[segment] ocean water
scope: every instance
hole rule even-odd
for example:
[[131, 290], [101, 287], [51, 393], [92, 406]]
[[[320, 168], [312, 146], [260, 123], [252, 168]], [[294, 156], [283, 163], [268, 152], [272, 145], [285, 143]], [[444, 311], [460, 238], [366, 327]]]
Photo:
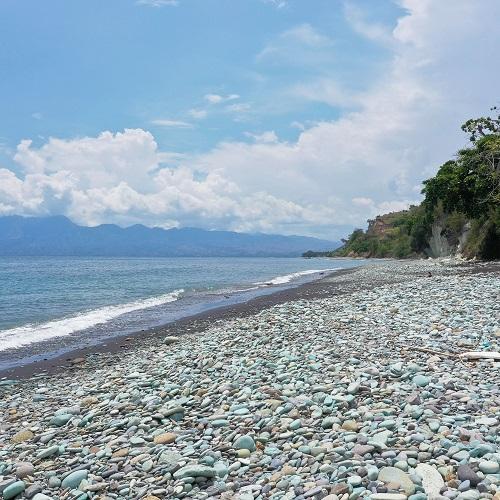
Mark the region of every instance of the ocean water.
[[160, 325], [213, 308], [245, 301], [260, 295], [269, 293], [316, 279], [321, 273], [360, 265], [363, 261], [340, 259], [266, 258], [116, 258], [0, 257], [0, 369], [12, 366], [28, 360], [55, 355], [70, 349], [104, 341], [108, 338]]

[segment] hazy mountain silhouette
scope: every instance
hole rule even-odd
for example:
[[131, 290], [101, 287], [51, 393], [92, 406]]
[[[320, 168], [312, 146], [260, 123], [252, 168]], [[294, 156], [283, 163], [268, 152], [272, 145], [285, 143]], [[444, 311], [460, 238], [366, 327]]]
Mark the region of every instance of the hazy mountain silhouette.
[[0, 218], [0, 255], [19, 256], [164, 256], [172, 257], [177, 256], [298, 256], [308, 250], [318, 251], [329, 250], [338, 247], [339, 243], [310, 237], [261, 234], [251, 234], [223, 231], [210, 231], [194, 228], [172, 229], [151, 228], [141, 225], [135, 225], [125, 228], [110, 223], [93, 227], [79, 226], [64, 216], [38, 217], [6, 216]]

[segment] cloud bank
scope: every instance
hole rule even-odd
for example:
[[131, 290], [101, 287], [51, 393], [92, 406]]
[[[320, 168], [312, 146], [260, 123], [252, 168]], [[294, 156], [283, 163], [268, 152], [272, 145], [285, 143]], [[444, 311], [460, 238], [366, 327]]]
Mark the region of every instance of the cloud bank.
[[[160, 150], [152, 133], [141, 129], [126, 129], [122, 132], [104, 131], [96, 137], [65, 139], [52, 138], [37, 147], [29, 140], [20, 141], [14, 157], [19, 172], [0, 167], [0, 214], [65, 214], [81, 223], [115, 222], [125, 224], [140, 222], [168, 227], [182, 225], [239, 230], [310, 234], [326, 237], [342, 237], [346, 226], [358, 226], [377, 213], [403, 208], [420, 199], [421, 181], [428, 177], [466, 141], [458, 126], [469, 117], [483, 113], [498, 100], [497, 89], [485, 82], [499, 82], [500, 68], [493, 63], [498, 39], [496, 21], [500, 16], [500, 4], [493, 0], [478, 3], [465, 0], [403, 0], [401, 5], [407, 10], [392, 31], [377, 24], [371, 25], [362, 11], [347, 6], [346, 18], [356, 33], [384, 46], [391, 54], [390, 62], [381, 76], [364, 91], [354, 93], [323, 73], [302, 82], [292, 82], [284, 92], [300, 93], [304, 100], [313, 100], [343, 110], [338, 119], [320, 122], [301, 130], [296, 141], [284, 142], [275, 131], [249, 131], [244, 140], [223, 142], [207, 153], [184, 156]], [[330, 41], [305, 24], [283, 34], [273, 46], [258, 57], [267, 59], [282, 52], [287, 41], [326, 48]], [[213, 105], [239, 99], [238, 95], [207, 94], [204, 100]], [[157, 125], [183, 127], [186, 123], [159, 119]], [[193, 118], [205, 118], [205, 112], [192, 109]]]

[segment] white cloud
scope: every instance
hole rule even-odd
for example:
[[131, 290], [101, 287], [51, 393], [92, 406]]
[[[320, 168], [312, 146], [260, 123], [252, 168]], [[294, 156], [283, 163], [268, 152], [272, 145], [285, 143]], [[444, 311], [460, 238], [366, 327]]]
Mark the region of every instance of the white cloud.
[[378, 23], [370, 22], [367, 19], [366, 12], [351, 2], [346, 2], [344, 5], [344, 11], [345, 17], [355, 32], [371, 40], [377, 41], [386, 44], [392, 44], [393, 40], [391, 31], [388, 27]]
[[223, 102], [235, 100], [240, 98], [241, 97], [237, 94], [230, 94], [225, 96], [217, 94], [206, 94], [203, 99], [207, 100], [210, 104], [218, 104]]
[[[6, 169], [0, 170], [0, 213], [65, 213], [80, 222], [93, 223], [108, 221], [124, 223], [138, 222], [294, 233], [313, 233], [327, 237], [346, 236], [335, 232], [335, 224], [359, 226], [378, 213], [403, 208], [419, 200], [419, 184], [468, 141], [458, 128], [465, 119], [485, 113], [498, 99], [497, 88], [492, 82], [500, 80], [500, 68], [494, 63], [499, 40], [497, 21], [500, 16], [500, 4], [495, 0], [471, 3], [467, 0], [400, 0], [405, 11], [391, 35], [391, 43], [386, 46], [392, 59], [384, 64], [383, 73], [362, 92], [347, 92], [332, 78], [317, 86], [315, 98], [337, 109], [344, 95], [352, 101], [354, 110], [342, 108], [337, 119], [304, 125], [295, 142], [282, 142], [271, 132], [255, 135], [255, 142], [223, 142], [205, 154], [183, 157], [160, 151], [152, 134], [141, 129], [66, 140], [52, 138], [37, 148], [27, 139], [18, 145], [15, 160], [22, 171], [18, 175]], [[221, 97], [206, 99], [210, 104], [232, 106], [225, 95], [208, 94]], [[446, 31], [442, 26], [454, 26]]]
[[[6, 168], [0, 168], [0, 214], [65, 214], [77, 222], [94, 225], [103, 222], [114, 222], [126, 224], [141, 222], [153, 225], [189, 226], [255, 231], [287, 230], [289, 226], [295, 228], [309, 222], [324, 220], [324, 213], [318, 214], [310, 207], [267, 193], [263, 188], [248, 192], [216, 170], [204, 172], [182, 164], [186, 160], [181, 156], [160, 151], [152, 135], [142, 129], [128, 129], [120, 133], [103, 132], [99, 136], [65, 140], [52, 138], [40, 147], [35, 147], [30, 140], [21, 141], [14, 158], [23, 171], [18, 175]], [[275, 140], [272, 132], [260, 136], [263, 141]]]
[[42, 113], [38, 112], [33, 112], [31, 116], [35, 119], [37, 120], [41, 120], [43, 117]]
[[255, 134], [248, 132], [245, 133], [246, 136], [252, 138], [255, 142], [260, 143], [268, 143], [266, 144], [274, 143], [278, 143], [279, 141], [278, 137], [275, 132], [276, 131], [267, 131], [260, 134]]
[[236, 103], [238, 104], [233, 104], [229, 105], [225, 108], [228, 112], [235, 113], [246, 113], [250, 111], [252, 106], [248, 103]]
[[287, 0], [261, 0], [265, 3], [270, 4], [274, 6], [279, 9], [281, 9], [287, 6]]
[[138, 0], [135, 2], [139, 5], [144, 5], [154, 7], [175, 6], [179, 4], [178, 0]]
[[326, 77], [321, 77], [306, 83], [300, 83], [293, 86], [289, 89], [289, 93], [294, 96], [313, 101], [323, 102], [335, 107], [340, 107], [345, 108], [359, 105], [360, 95], [343, 87], [333, 79]]
[[193, 124], [183, 121], [167, 119], [156, 119], [151, 121], [152, 124], [155, 125], [163, 127], [180, 128], [193, 128]]
[[267, 44], [256, 56], [257, 62], [285, 62], [289, 64], [314, 66], [319, 64], [323, 64], [332, 60], [332, 50], [333, 42], [329, 37], [324, 35], [319, 32], [308, 23], [304, 23], [287, 30], [281, 33]]
[[208, 113], [208, 111], [203, 109], [194, 109], [194, 108], [190, 110], [189, 109], [188, 113], [191, 117], [197, 120], [205, 119], [207, 117]]

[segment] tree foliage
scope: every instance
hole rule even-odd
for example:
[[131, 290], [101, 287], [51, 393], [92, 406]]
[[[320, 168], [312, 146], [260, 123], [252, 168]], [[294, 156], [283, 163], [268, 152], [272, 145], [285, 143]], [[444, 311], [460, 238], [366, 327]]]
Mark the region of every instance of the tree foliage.
[[[408, 257], [424, 254], [428, 249], [433, 223], [438, 222], [443, 234], [451, 245], [457, 246], [466, 226], [470, 228], [463, 250], [467, 256], [489, 259], [500, 259], [500, 115], [471, 119], [462, 125], [462, 130], [470, 134], [471, 146], [458, 151], [455, 159], [445, 162], [438, 170], [435, 176], [424, 181], [424, 200], [421, 205], [402, 212], [387, 215], [378, 219], [390, 221], [383, 232], [375, 232], [372, 220], [367, 231], [356, 229], [345, 242], [344, 246], [331, 254], [338, 256], [355, 255], [377, 257]], [[494, 106], [493, 111], [498, 112]]]

